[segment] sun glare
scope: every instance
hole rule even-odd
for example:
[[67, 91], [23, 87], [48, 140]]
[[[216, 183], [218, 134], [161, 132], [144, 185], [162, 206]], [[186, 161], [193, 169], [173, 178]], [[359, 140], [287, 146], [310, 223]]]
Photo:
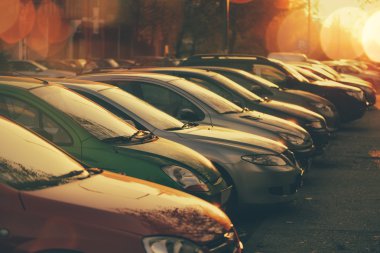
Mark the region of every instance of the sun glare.
[[380, 11], [371, 16], [367, 21], [364, 28], [362, 38], [362, 42], [364, 49], [365, 52], [370, 59], [377, 62], [380, 62], [380, 37], [378, 33], [380, 29]]
[[320, 38], [322, 48], [327, 56], [333, 59], [338, 59], [342, 58], [351, 59], [356, 58], [362, 55], [363, 51], [361, 43], [361, 36], [366, 18], [365, 12], [356, 7], [347, 7], [336, 10], [328, 16], [323, 23]]

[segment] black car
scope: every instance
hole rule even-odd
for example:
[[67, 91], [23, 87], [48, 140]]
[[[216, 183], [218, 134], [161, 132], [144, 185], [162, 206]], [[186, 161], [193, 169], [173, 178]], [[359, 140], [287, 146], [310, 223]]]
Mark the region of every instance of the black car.
[[205, 88], [223, 97], [239, 106], [264, 113], [268, 114], [288, 120], [298, 124], [307, 130], [312, 137], [316, 150], [316, 154], [321, 153], [328, 142], [329, 133], [326, 127], [326, 123], [323, 117], [320, 115], [304, 108], [287, 103], [265, 99], [263, 99], [231, 80], [224, 76], [212, 71], [188, 68], [168, 67], [170, 68], [153, 68], [135, 69], [135, 71], [143, 72], [152, 72], [166, 74], [184, 78]]
[[[349, 77], [349, 75], [342, 75], [340, 74], [330, 67], [322, 63], [318, 64], [314, 64], [306, 62], [307, 63], [291, 63], [297, 66], [308, 70], [322, 79], [327, 80], [338, 82], [342, 84], [351, 86], [359, 88], [364, 92], [368, 107], [369, 106], [373, 106], [376, 102], [376, 90], [371, 83], [362, 79], [354, 77]], [[329, 69], [331, 72], [328, 72], [324, 69]]]
[[244, 55], [195, 55], [182, 62], [181, 66], [220, 66], [231, 67], [245, 70], [260, 76], [276, 84], [281, 88], [292, 89], [307, 91], [325, 98], [334, 104], [338, 111], [342, 122], [349, 122], [361, 118], [365, 113], [367, 107], [365, 98], [363, 93], [360, 89], [341, 84], [342, 85], [319, 81], [311, 83], [298, 72], [286, 64], [280, 61], [258, 56]]
[[259, 96], [264, 98], [294, 104], [315, 112], [323, 116], [326, 121], [328, 130], [331, 132], [336, 131], [339, 127], [339, 115], [334, 105], [326, 99], [312, 93], [298, 90], [286, 90], [281, 88], [277, 85], [267, 80], [243, 70], [234, 68], [211, 66], [195, 66], [191, 68], [197, 68], [209, 70], [220, 74], [230, 79]]

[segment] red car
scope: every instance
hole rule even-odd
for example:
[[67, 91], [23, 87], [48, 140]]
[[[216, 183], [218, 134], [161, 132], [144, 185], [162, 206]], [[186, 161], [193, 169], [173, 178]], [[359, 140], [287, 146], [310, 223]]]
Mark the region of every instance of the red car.
[[153, 183], [97, 169], [86, 168], [61, 150], [38, 136], [12, 122], [0, 117], [0, 136], [1, 140], [0, 151], [0, 252], [76, 253], [85, 252], [118, 252], [125, 253], [192, 252], [196, 253], [221, 252], [242, 253], [242, 246], [229, 218], [218, 208], [202, 200], [182, 192]]

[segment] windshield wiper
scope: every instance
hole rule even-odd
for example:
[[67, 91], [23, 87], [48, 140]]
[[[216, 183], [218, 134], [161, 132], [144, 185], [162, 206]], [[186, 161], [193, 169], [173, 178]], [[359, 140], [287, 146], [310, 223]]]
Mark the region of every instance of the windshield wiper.
[[232, 111], [226, 111], [221, 114], [233, 114], [240, 113], [240, 111], [234, 111], [230, 110]]
[[153, 139], [156, 137], [154, 134], [148, 131], [140, 130], [139, 130], [130, 136], [119, 136], [111, 137], [103, 139], [103, 141], [110, 143], [121, 142], [130, 142], [134, 139], [139, 140], [144, 140], [150, 137]]
[[181, 127], [175, 127], [164, 129], [164, 130], [168, 131], [172, 131], [185, 129], [194, 127], [199, 125], [198, 123], [192, 122], [186, 122], [188, 123], [184, 123]]
[[75, 170], [71, 171], [65, 174], [58, 176], [54, 177], [58, 179], [69, 178], [71, 178], [76, 177], [78, 179], [82, 179], [87, 178], [91, 175], [88, 173], [86, 173], [85, 176], [81, 177], [77, 177], [82, 174], [87, 171], [85, 170]]
[[102, 141], [109, 143], [118, 142], [129, 142], [130, 140], [130, 136], [114, 136], [116, 137], [111, 137], [103, 139]]

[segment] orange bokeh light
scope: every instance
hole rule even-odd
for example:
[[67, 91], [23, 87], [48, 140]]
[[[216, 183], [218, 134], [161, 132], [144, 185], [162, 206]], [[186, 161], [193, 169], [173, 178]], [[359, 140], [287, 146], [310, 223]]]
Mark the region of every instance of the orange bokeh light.
[[358, 8], [352, 7], [346, 7], [335, 11], [324, 21], [320, 36], [320, 41], [322, 49], [327, 56], [332, 59], [353, 59], [359, 57], [363, 54], [363, 49], [361, 43], [361, 35], [364, 24], [366, 18], [366, 14]]
[[309, 28], [308, 22], [304, 22], [308, 19], [308, 15], [305, 11], [299, 10], [298, 11], [294, 11], [285, 16], [281, 17], [274, 17], [267, 27], [266, 34], [266, 47], [269, 52], [279, 51], [290, 52], [312, 52], [317, 46], [318, 37], [316, 37], [317, 31], [318, 30], [317, 25], [312, 23]]
[[0, 3], [0, 34], [6, 31], [10, 28], [11, 28], [18, 18], [19, 13], [20, 9], [20, 1], [18, 0], [1, 0]]
[[367, 56], [372, 60], [378, 62], [380, 62], [380, 37], [378, 33], [380, 29], [380, 12], [376, 12], [378, 13], [373, 14], [367, 21], [363, 30], [362, 38], [362, 42], [364, 50]]
[[28, 35], [32, 30], [34, 25], [35, 19], [35, 10], [34, 5], [32, 0], [28, 0], [28, 1], [21, 2], [20, 11], [17, 19], [15, 23], [6, 31], [1, 34], [0, 37], [2, 40], [9, 44], [13, 44], [19, 41]]

